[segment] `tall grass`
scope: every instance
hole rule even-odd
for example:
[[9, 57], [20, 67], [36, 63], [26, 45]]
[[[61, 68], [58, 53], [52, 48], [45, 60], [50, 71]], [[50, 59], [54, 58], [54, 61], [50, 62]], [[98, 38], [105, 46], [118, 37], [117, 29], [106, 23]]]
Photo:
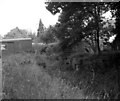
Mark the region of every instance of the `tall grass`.
[[[82, 60], [83, 61], [81, 65], [79, 63], [79, 69], [80, 70], [76, 71], [73, 69], [69, 69], [74, 67], [67, 63], [68, 60], [65, 60], [60, 56], [56, 53], [52, 52], [52, 54], [44, 54], [46, 53], [41, 54], [39, 53], [35, 55], [33, 54], [27, 54], [23, 53], [14, 55], [7, 57], [3, 60], [3, 86], [4, 98], [7, 99], [38, 99], [107, 99], [114, 98], [117, 93], [118, 86], [117, 82], [116, 69], [113, 67], [116, 65], [112, 65], [108, 62], [115, 63], [117, 63], [112, 61], [118, 58], [117, 62], [119, 59], [119, 54], [115, 55], [116, 53], [103, 54], [97, 55], [77, 55], [71, 54], [74, 55], [67, 58], [80, 58], [75, 60], [79, 61], [78, 62]], [[109, 68], [108, 70], [108, 66], [112, 66]]]
[[[114, 99], [119, 94], [118, 87], [119, 89], [117, 71], [116, 67], [119, 66], [120, 66], [118, 61], [120, 60], [120, 53], [118, 52], [111, 52], [109, 53], [101, 53], [100, 55], [94, 54], [95, 55], [81, 54], [76, 54], [68, 57], [68, 60], [63, 60], [62, 58], [58, 60], [55, 59], [53, 55], [53, 58], [54, 58], [52, 62], [47, 65], [45, 70], [51, 75], [65, 79], [65, 81], [70, 82], [71, 86], [74, 87], [78, 87], [80, 91], [81, 88], [83, 92], [82, 92], [84, 96], [88, 96], [88, 98], [106, 99]], [[68, 61], [69, 59], [73, 59], [71, 58], [77, 58], [76, 60], [79, 66], [78, 65], [79, 69], [80, 70], [76, 71], [73, 69], [72, 69], [74, 65], [69, 64]], [[45, 61], [50, 61], [53, 59], [48, 58], [45, 59]], [[40, 54], [39, 58], [41, 58], [42, 58]], [[81, 61], [82, 59], [82, 63], [78, 63]], [[37, 60], [39, 63], [39, 59]]]
[[4, 95], [3, 98], [6, 99], [78, 99], [87, 98], [83, 95], [82, 91], [75, 87], [71, 87], [71, 85], [67, 84], [60, 78], [56, 77], [52, 77], [41, 67], [36, 65], [34, 60], [34, 56], [30, 54], [19, 54], [15, 55], [12, 55], [3, 60], [3, 91]]

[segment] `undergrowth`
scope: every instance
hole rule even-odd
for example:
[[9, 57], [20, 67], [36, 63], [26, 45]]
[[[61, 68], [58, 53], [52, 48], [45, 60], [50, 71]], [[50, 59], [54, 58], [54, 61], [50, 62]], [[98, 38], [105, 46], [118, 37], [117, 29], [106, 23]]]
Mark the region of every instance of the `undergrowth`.
[[[3, 60], [3, 90], [4, 96], [2, 96], [6, 99], [59, 99], [109, 99], [114, 99], [119, 92], [118, 91], [118, 80], [116, 66], [120, 67], [119, 62], [120, 58], [119, 57], [119, 52], [114, 52], [112, 53], [102, 53], [99, 55], [76, 54], [73, 54], [72, 55], [66, 58], [62, 58], [60, 55], [56, 54], [49, 54], [49, 55], [44, 53], [42, 54], [35, 54], [37, 55], [31, 54], [24, 54], [26, 53], [20, 54], [12, 55], [8, 57]], [[77, 71], [74, 66], [77, 66], [75, 65], [76, 63], [78, 67]], [[74, 64], [73, 62], [73, 58], [75, 58], [76, 62]]]
[[3, 99], [82, 99], [86, 98], [82, 93], [83, 91], [78, 89], [77, 87], [71, 87], [71, 85], [66, 83], [64, 80], [58, 77], [51, 77], [41, 66], [37, 66], [35, 61], [34, 60], [34, 56], [30, 54], [15, 54], [17, 55], [12, 55], [8, 57], [3, 60]]
[[[53, 56], [53, 60], [51, 59], [47, 60], [48, 61], [52, 61], [49, 65], [46, 66], [45, 71], [46, 69], [48, 73], [54, 77], [59, 77], [65, 80], [67, 84], [69, 82], [72, 86], [73, 87], [78, 87], [78, 88], [83, 90], [84, 97], [85, 96], [90, 96], [99, 99], [113, 99], [118, 98], [119, 90], [119, 83], [118, 85], [119, 80], [117, 68], [119, 68], [120, 66], [120, 52], [102, 52], [102, 53], [98, 55], [96, 54], [92, 55], [88, 54], [72, 54], [65, 58], [59, 57], [58, 55], [59, 59], [54, 58], [57, 56]], [[76, 61], [73, 64], [73, 61], [74, 57]], [[75, 69], [75, 66], [78, 66], [78, 70]], [[42, 56], [40, 54], [39, 58]], [[51, 55], [47, 56], [49, 57], [53, 55]], [[39, 59], [37, 60], [39, 63]], [[44, 59], [46, 60], [45, 58]]]

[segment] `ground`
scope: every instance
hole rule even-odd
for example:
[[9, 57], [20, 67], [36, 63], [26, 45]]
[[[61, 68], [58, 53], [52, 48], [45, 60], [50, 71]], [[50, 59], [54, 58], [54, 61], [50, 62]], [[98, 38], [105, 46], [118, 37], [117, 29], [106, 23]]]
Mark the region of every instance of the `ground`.
[[22, 99], [43, 99], [61, 99], [65, 98], [66, 99], [70, 99], [74, 98], [79, 99], [85, 98], [82, 93], [82, 90], [80, 90], [76, 87], [71, 88], [71, 86], [70, 84], [66, 84], [63, 80], [58, 77], [54, 77], [47, 73], [47, 71], [41, 66], [36, 65], [36, 63], [34, 60], [34, 56], [30, 54], [16, 54], [18, 55], [13, 55], [8, 57], [4, 59], [3, 66], [3, 74], [4, 78], [3, 82], [4, 82], [3, 88], [3, 92], [4, 94], [3, 98], [8, 99], [15, 99], [13, 98]]
[[0, 58], [0, 100], [2, 96], [2, 62]]
[[[67, 65], [66, 65], [61, 62], [57, 62], [56, 57], [54, 56], [47, 56], [44, 54], [37, 55], [33, 54], [24, 53], [20, 53], [18, 54], [5, 57], [4, 57], [2, 66], [3, 68], [2, 76], [0, 77], [3, 77], [3, 94], [4, 92], [3, 98], [8, 99], [88, 99], [105, 98], [109, 97], [109, 91], [114, 92], [116, 92], [117, 86], [115, 74], [117, 72], [113, 69], [106, 74], [107, 75], [101, 74], [96, 74], [92, 71], [87, 70], [83, 69], [82, 71], [76, 72], [66, 69]], [[42, 63], [45, 63], [43, 62], [47, 62], [45, 67], [43, 67]], [[91, 81], [93, 78], [93, 84]], [[62, 68], [61, 72], [60, 68]], [[101, 63], [96, 63], [99, 64]]]

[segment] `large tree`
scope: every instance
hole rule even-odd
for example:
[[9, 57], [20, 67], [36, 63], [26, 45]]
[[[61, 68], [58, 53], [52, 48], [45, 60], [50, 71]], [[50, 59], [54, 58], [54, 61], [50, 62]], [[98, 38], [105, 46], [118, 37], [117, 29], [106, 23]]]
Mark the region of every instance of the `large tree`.
[[[113, 11], [114, 9], [115, 11], [115, 13], [113, 14], [116, 18], [115, 27], [116, 27], [113, 31], [116, 35], [116, 37], [112, 44], [112, 45], [115, 51], [116, 50], [120, 50], [120, 3], [115, 3], [111, 5]], [[119, 54], [118, 57], [116, 59], [116, 64], [119, 64], [116, 66], [118, 78], [118, 90], [119, 94], [118, 95], [118, 99], [120, 99], [120, 65]], [[114, 59], [114, 61], [115, 61], [115, 60]]]
[[120, 3], [115, 3], [111, 5], [113, 11], [114, 9], [115, 13], [112, 15], [116, 17], [115, 27], [116, 27], [113, 31], [116, 35], [116, 37], [112, 44], [113, 49], [116, 50], [120, 50]]
[[[110, 10], [110, 7], [111, 3], [97, 2], [81, 2], [77, 3], [73, 2], [49, 2], [45, 3], [47, 4], [46, 8], [53, 14], [55, 14], [61, 12], [61, 15], [59, 17], [59, 22], [56, 26], [57, 31], [56, 31], [58, 39], [60, 39], [62, 43], [62, 47], [64, 50], [68, 48], [68, 49], [72, 47], [75, 44], [79, 42], [83, 39], [87, 37], [94, 36], [94, 41], [97, 48], [97, 52], [99, 53], [100, 52], [99, 39], [101, 35], [100, 36], [102, 26], [103, 26], [102, 14], [103, 14]], [[93, 33], [94, 31], [94, 35]]]

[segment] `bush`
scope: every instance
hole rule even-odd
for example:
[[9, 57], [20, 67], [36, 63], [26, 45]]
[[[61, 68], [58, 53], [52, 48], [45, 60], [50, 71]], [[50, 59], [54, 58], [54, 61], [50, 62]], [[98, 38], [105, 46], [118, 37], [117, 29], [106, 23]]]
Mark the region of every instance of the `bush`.
[[[76, 73], [75, 74], [74, 76], [77, 75], [77, 77], [73, 79], [76, 81], [75, 85], [77, 85], [78, 84], [81, 89], [81, 85], [79, 85], [79, 82], [83, 81], [83, 83], [86, 89], [85, 90], [85, 94], [90, 95], [88, 94], [93, 94], [99, 98], [115, 98], [115, 97], [119, 92], [118, 90], [119, 86], [119, 82], [118, 78], [119, 78], [117, 74], [118, 74], [118, 69], [120, 66], [120, 52], [102, 52], [102, 53], [98, 55], [96, 54], [93, 55], [89, 54], [72, 54], [64, 59], [61, 66], [63, 68], [67, 68], [63, 70], [67, 70], [66, 73], [69, 70], [71, 70]], [[69, 80], [72, 79], [71, 77]], [[73, 80], [70, 81], [73, 82]], [[68, 76], [67, 78], [69, 78]], [[101, 95], [102, 94], [104, 95]]]
[[[93, 91], [98, 93], [98, 96], [100, 96], [102, 91], [102, 93], [104, 93], [101, 98], [103, 97], [108, 98], [114, 98], [118, 92], [119, 92], [118, 87], [119, 89], [119, 83], [118, 79], [120, 78], [117, 74], [120, 74], [118, 73], [118, 69], [120, 66], [120, 52], [104, 52], [98, 55], [96, 54], [89, 56], [87, 57], [89, 58], [83, 58], [83, 64], [79, 66], [81, 67], [79, 68], [84, 68], [86, 70], [93, 72], [93, 77], [92, 77], [93, 82], [92, 86], [88, 88], [89, 92], [91, 88]], [[98, 84], [99, 86], [99, 87], [97, 86]], [[86, 92], [88, 92], [87, 90]], [[113, 96], [114, 94], [114, 97]]]
[[[120, 53], [118, 52], [111, 52], [109, 53], [101, 53], [100, 55], [94, 54], [95, 55], [83, 54], [74, 54], [66, 58], [61, 57], [60, 58], [58, 54], [52, 54], [48, 56], [45, 54], [39, 54], [35, 56], [36, 58], [34, 59], [34, 55], [22, 53], [20, 54], [12, 55], [8, 57], [4, 58], [3, 69], [3, 86], [4, 98], [28, 99], [34, 98], [43, 99], [64, 99], [62, 98], [71, 99], [75, 99], [79, 98], [80, 99], [85, 98], [83, 99], [89, 98], [87, 99], [98, 98], [105, 99], [114, 98], [119, 93], [118, 91], [119, 85], [118, 87], [118, 82], [116, 66], [120, 67], [119, 63]], [[79, 68], [78, 72], [73, 69], [69, 68], [73, 68], [69, 61], [69, 58], [72, 62], [73, 58], [76, 58], [76, 63], [72, 63], [74, 64], [78, 63], [79, 67]], [[36, 65], [36, 63], [38, 64], [45, 63], [46, 67], [47, 68], [43, 70], [42, 65]], [[78, 62], [82, 60], [81, 64]], [[57, 57], [59, 57], [57, 61]]]

